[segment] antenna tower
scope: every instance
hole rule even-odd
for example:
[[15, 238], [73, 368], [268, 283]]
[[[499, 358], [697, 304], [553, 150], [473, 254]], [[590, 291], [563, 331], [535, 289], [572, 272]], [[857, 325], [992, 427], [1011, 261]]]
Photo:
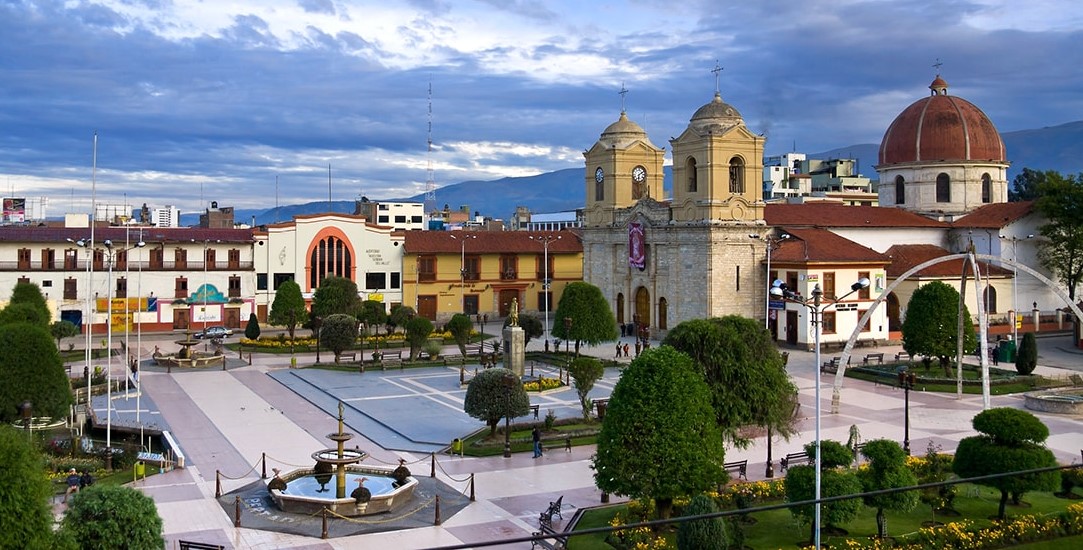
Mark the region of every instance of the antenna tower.
[[427, 142], [427, 173], [426, 188], [424, 206], [426, 212], [434, 210], [436, 202], [436, 187], [432, 157], [433, 153], [432, 126], [432, 84], [430, 75], [430, 81], [428, 87]]

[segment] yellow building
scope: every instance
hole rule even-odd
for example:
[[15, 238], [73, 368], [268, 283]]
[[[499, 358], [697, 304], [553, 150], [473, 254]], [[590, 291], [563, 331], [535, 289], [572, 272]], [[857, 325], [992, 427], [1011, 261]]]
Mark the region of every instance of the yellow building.
[[[403, 303], [414, 307], [420, 315], [438, 323], [446, 322], [452, 315], [460, 312], [473, 316], [486, 316], [490, 319], [506, 316], [513, 299], [517, 299], [520, 312], [537, 314], [541, 320], [554, 310], [566, 284], [583, 280], [583, 248], [580, 235], [572, 231], [545, 232], [509, 231], [414, 231], [405, 233], [403, 248]], [[546, 291], [546, 278], [550, 284]]]

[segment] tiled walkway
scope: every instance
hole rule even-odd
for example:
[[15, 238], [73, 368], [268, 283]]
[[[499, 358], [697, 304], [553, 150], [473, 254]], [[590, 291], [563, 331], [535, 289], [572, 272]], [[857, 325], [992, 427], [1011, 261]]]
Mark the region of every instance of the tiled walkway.
[[[223, 474], [223, 492], [231, 492], [259, 480], [261, 455], [282, 468], [311, 465], [311, 452], [334, 445], [324, 437], [335, 430], [338, 399], [347, 404], [347, 422], [356, 437], [348, 443], [369, 451], [372, 463], [396, 464], [400, 457], [410, 462], [415, 476], [430, 474], [429, 452], [481, 426], [461, 412], [465, 390], [458, 386], [458, 370], [441, 368], [350, 374], [288, 369], [288, 358], [256, 358], [255, 364], [195, 372], [145, 370], [142, 374], [144, 394], [179, 441], [187, 458], [186, 468], [150, 477], [136, 485], [156, 500], [170, 548], [180, 539], [217, 543], [233, 548], [422, 548], [525, 536], [537, 528], [537, 515], [562, 494], [569, 519], [577, 508], [597, 505], [601, 494], [594, 488], [589, 460], [594, 448], [552, 451], [536, 461], [526, 452], [509, 458], [438, 458], [437, 477], [456, 491], [468, 492], [464, 479], [474, 473], [477, 501], [432, 526], [326, 539], [253, 529], [233, 526], [233, 519], [215, 499], [216, 470]], [[903, 393], [893, 387], [846, 380], [839, 414], [830, 414], [831, 379], [824, 378], [822, 390], [822, 438], [847, 441], [852, 424], [857, 426], [863, 439], [886, 438], [902, 440]], [[930, 441], [951, 451], [962, 437], [971, 436], [970, 418], [981, 409], [983, 399], [912, 391], [911, 396], [911, 449], [920, 454]], [[772, 448], [775, 459], [813, 439], [815, 403], [813, 354], [791, 351], [789, 368], [800, 390], [801, 409], [800, 434], [788, 442], [776, 439]], [[1078, 462], [1083, 444], [1083, 418], [1039, 415], [1052, 431], [1048, 444], [1062, 462]], [[1083, 355], [1069, 347], [1066, 338], [1040, 339], [1043, 363], [1083, 372]], [[763, 479], [767, 447], [762, 437], [749, 449], [727, 451], [727, 460], [749, 460], [749, 479]], [[561, 417], [580, 414], [573, 389], [532, 399]], [[609, 371], [592, 396], [607, 396], [620, 373]], [[992, 406], [1023, 407], [1020, 397], [992, 397]], [[612, 357], [612, 344], [584, 350], [601, 357]], [[1064, 374], [1060, 370], [1042, 366], [1041, 372]], [[504, 547], [529, 549], [529, 542]], [[898, 347], [882, 349], [893, 355]]]

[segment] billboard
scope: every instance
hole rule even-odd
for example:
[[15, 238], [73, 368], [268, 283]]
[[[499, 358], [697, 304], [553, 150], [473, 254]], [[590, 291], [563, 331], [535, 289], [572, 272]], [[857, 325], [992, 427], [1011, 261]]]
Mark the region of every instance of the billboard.
[[26, 221], [26, 198], [3, 198], [2, 203], [2, 223], [22, 223]]

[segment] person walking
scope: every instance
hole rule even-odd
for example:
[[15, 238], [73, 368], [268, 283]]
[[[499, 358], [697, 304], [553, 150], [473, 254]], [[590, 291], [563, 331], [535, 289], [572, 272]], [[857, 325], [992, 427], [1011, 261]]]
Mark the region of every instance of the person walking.
[[533, 458], [537, 458], [542, 456], [542, 449], [541, 445], [540, 432], [536, 425], [532, 430], [533, 452], [534, 450]]

